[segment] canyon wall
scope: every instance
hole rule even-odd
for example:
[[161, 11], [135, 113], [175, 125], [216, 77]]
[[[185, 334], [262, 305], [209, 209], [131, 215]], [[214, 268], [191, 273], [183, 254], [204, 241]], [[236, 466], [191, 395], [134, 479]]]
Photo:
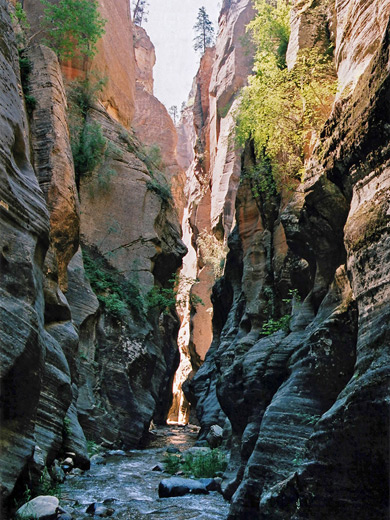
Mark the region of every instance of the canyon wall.
[[[232, 503], [228, 519], [355, 519], [388, 518], [389, 432], [389, 256], [389, 100], [389, 4], [346, 0], [342, 2], [295, 2], [291, 18], [292, 30], [287, 56], [291, 67], [298, 51], [324, 36], [332, 41], [339, 88], [330, 116], [307, 163], [304, 184], [291, 193], [254, 195], [250, 179], [244, 178], [235, 193], [232, 207], [225, 191], [216, 189], [211, 203], [212, 229], [226, 232], [226, 222], [236, 222], [228, 240], [229, 249], [223, 278], [213, 287], [213, 341], [202, 366], [187, 387], [187, 395], [196, 405], [204, 439], [213, 423], [224, 426], [230, 449], [230, 460], [221, 488]], [[237, 173], [256, 164], [250, 142], [237, 162]], [[219, 92], [218, 76], [213, 74], [211, 92]], [[264, 332], [264, 325], [270, 326], [269, 316], [280, 325]], [[238, 6], [227, 1], [222, 10], [227, 13]]]
[[[51, 469], [56, 460], [71, 452], [75, 466], [88, 469], [87, 439], [109, 447], [128, 448], [138, 446], [148, 431], [151, 420], [164, 422], [170, 405], [172, 380], [179, 360], [176, 338], [179, 325], [173, 301], [161, 300], [162, 290], [170, 291], [171, 282], [186, 252], [169, 184], [170, 179], [181, 172], [176, 160], [176, 131], [165, 109], [153, 96], [149, 87], [148, 102], [140, 105], [135, 113], [136, 81], [142, 81], [142, 59], [133, 51], [133, 33], [128, 2], [100, 5], [107, 20], [105, 34], [89, 70], [90, 78], [107, 74], [108, 82], [97, 98], [89, 90], [88, 106], [81, 111], [74, 99], [81, 84], [69, 84], [69, 78], [80, 77], [85, 70], [77, 61], [60, 65], [54, 52], [38, 42], [43, 35], [35, 35], [25, 49], [17, 49], [15, 31], [19, 30], [11, 19], [12, 3], [0, 0], [1, 28], [1, 186], [0, 207], [2, 221], [1, 286], [1, 503], [5, 511], [28, 486], [35, 489], [45, 468]], [[98, 162], [88, 169], [80, 168], [80, 139], [97, 139], [100, 144]], [[143, 110], [146, 114], [143, 126], [156, 141], [143, 143], [129, 128], [130, 122], [142, 117]], [[26, 2], [25, 9], [34, 36], [41, 16], [36, 5]], [[156, 143], [164, 150], [163, 161], [157, 160], [149, 148]], [[153, 60], [151, 51], [146, 58], [151, 84]], [[156, 111], [160, 119], [157, 135], [153, 116]]]
[[[233, 134], [238, 93], [251, 72], [253, 61], [253, 50], [245, 38], [245, 30], [254, 13], [250, 0], [244, 1], [225, 2], [220, 13], [218, 34], [215, 47], [207, 48], [201, 59], [190, 97], [179, 124], [179, 160], [187, 167], [185, 187], [186, 201], [182, 222], [183, 238], [189, 251], [183, 262], [182, 275], [188, 282], [184, 290], [187, 305], [181, 312], [182, 332], [179, 336], [182, 358], [187, 359], [186, 368], [177, 384], [180, 388], [187, 377], [192, 377], [204, 359], [212, 339], [212, 314], [211, 291], [216, 279], [222, 276], [227, 249], [226, 242], [234, 222], [234, 204], [238, 186], [241, 161], [241, 150], [237, 148]], [[188, 143], [193, 143], [193, 152], [188, 150]]]

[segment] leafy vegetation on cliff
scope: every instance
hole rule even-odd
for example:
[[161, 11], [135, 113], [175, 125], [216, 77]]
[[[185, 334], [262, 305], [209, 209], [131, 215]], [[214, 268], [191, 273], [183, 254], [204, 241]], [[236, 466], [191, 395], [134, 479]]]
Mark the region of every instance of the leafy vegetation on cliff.
[[255, 74], [249, 78], [249, 85], [243, 91], [238, 118], [237, 137], [240, 144], [244, 144], [248, 139], [252, 139], [259, 164], [271, 165], [272, 173], [278, 187], [289, 178], [300, 178], [303, 172], [305, 154], [314, 135], [320, 131], [329, 113], [332, 97], [335, 91], [334, 72], [330, 53], [320, 47], [309, 49], [303, 49], [298, 53], [294, 67], [288, 69], [286, 65], [286, 54], [290, 31], [289, 22], [290, 0], [278, 0], [275, 6], [269, 4], [264, 0], [255, 0], [257, 15], [248, 26], [257, 49], [255, 60]]
[[55, 51], [61, 59], [70, 59], [78, 55], [87, 58], [93, 57], [96, 53], [97, 49], [97, 43], [104, 33], [104, 28], [106, 21], [101, 15], [98, 8], [99, 6], [97, 0], [60, 0], [56, 5], [46, 0], [41, 0], [42, 4], [45, 6], [43, 24], [47, 28], [48, 38], [47, 42]]

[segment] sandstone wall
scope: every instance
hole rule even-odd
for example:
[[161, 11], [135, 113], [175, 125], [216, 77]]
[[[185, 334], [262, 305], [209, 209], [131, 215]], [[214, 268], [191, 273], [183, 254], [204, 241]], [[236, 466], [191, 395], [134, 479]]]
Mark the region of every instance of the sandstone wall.
[[[180, 227], [169, 191], [162, 173], [145, 152], [145, 147], [126, 127], [132, 117], [131, 85], [135, 86], [133, 40], [126, 3], [105, 6], [108, 22], [105, 39], [101, 44], [94, 68], [112, 76], [101, 101], [94, 101], [81, 125], [92, 124], [104, 135], [101, 167], [81, 178], [77, 194], [68, 126], [67, 101], [60, 66], [54, 52], [41, 44], [29, 45], [25, 53], [28, 60], [28, 92], [35, 102], [29, 106], [27, 118], [24, 106], [15, 37], [8, 11], [9, 4], [4, 0], [0, 3], [1, 45], [1, 193], [0, 197], [2, 253], [1, 258], [1, 437], [2, 507], [12, 506], [14, 497], [22, 495], [26, 485], [34, 490], [44, 469], [69, 452], [73, 453], [75, 466], [89, 468], [85, 436], [107, 446], [132, 447], [139, 445], [152, 420], [164, 422], [170, 404], [172, 379], [178, 363], [177, 337], [178, 319], [175, 312], [163, 313], [166, 308], [148, 305], [148, 294], [152, 288], [167, 287], [178, 268], [186, 249], [180, 238]], [[119, 302], [121, 312], [116, 314], [105, 307], [92, 291], [79, 243], [80, 225], [83, 248], [100, 269], [100, 286], [108, 273], [134, 293], [134, 305]], [[171, 134], [168, 159], [173, 171], [180, 170], [174, 160], [175, 131], [166, 110], [162, 122]], [[33, 26], [38, 23], [37, 6], [26, 3], [26, 10]], [[110, 54], [114, 49], [125, 79], [115, 67], [115, 61]], [[122, 41], [118, 42], [123, 27]]]
[[[195, 399], [204, 437], [212, 424], [219, 423], [230, 433], [231, 458], [223, 483], [224, 494], [233, 501], [228, 519], [363, 519], [388, 517], [389, 430], [387, 418], [389, 412], [388, 301], [389, 197], [388, 144], [389, 6], [382, 3], [352, 1], [297, 4], [292, 18], [293, 28], [289, 54], [292, 64], [297, 47], [310, 43], [313, 36], [325, 35], [335, 42], [335, 64], [339, 77], [340, 93], [308, 165], [303, 189], [288, 201], [277, 196], [253, 198], [250, 185], [246, 179], [238, 189], [235, 209], [236, 228], [229, 238], [230, 249], [223, 279], [214, 288], [213, 342], [203, 365], [190, 385], [188, 394]], [[268, 336], [261, 334], [262, 325], [266, 320], [271, 307], [276, 318], [293, 313], [289, 325]], [[254, 160], [249, 145], [243, 156], [243, 162], [249, 164]], [[297, 290], [290, 305], [289, 289]]]
[[[238, 186], [241, 163], [241, 151], [236, 148], [233, 132], [235, 121], [234, 115], [239, 91], [245, 84], [252, 67], [252, 50], [249, 44], [245, 44], [245, 29], [254, 14], [251, 1], [224, 2], [219, 21], [219, 29], [215, 48], [208, 48], [201, 59], [198, 72], [195, 78], [189, 104], [184, 112], [179, 132], [193, 143], [195, 156], [187, 170], [185, 191], [187, 200], [182, 223], [188, 249], [195, 248], [198, 261], [194, 263], [190, 254], [184, 261], [186, 276], [199, 281], [192, 287], [192, 293], [202, 299], [204, 306], [199, 305], [190, 315], [182, 316], [183, 326], [191, 329], [187, 333], [188, 356], [192, 357], [194, 371], [199, 367], [199, 360], [203, 361], [212, 339], [212, 312], [211, 293], [213, 284], [223, 271], [227, 237], [231, 230], [234, 222], [234, 203]], [[192, 109], [193, 133], [188, 135], [188, 113]]]
[[[98, 2], [101, 16], [106, 20], [105, 33], [97, 45], [98, 51], [93, 60], [84, 60], [80, 58], [75, 58], [70, 61], [62, 63], [62, 69], [66, 77], [71, 80], [84, 74], [85, 70], [90, 70], [99, 77], [107, 80], [106, 86], [100, 96], [102, 101], [110, 115], [127, 127], [131, 125], [135, 109], [135, 65], [133, 43], [133, 34], [129, 0], [102, 1]], [[45, 36], [41, 25], [44, 7], [41, 3], [34, 0], [25, 0], [23, 6], [31, 26], [29, 37], [31, 37], [31, 43], [39, 43]]]

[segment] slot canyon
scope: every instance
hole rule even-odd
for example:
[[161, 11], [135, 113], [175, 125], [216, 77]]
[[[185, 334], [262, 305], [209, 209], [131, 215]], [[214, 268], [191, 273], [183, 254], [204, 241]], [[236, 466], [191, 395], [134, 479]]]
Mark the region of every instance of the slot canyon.
[[[155, 95], [154, 69], [158, 52], [142, 21], [146, 0], [0, 0], [0, 360], [1, 382], [0, 451], [1, 519], [74, 520], [95, 517], [135, 520], [390, 520], [389, 488], [390, 409], [390, 0], [222, 0], [215, 35], [206, 22], [198, 70], [185, 103], [174, 115]], [[76, 23], [86, 9], [87, 16], [78, 29]]]

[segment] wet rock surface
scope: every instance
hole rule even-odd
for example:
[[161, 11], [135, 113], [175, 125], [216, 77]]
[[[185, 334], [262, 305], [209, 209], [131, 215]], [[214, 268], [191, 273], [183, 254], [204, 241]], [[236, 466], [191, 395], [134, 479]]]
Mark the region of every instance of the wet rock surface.
[[[61, 488], [62, 492], [61, 505], [77, 519], [88, 518], [99, 511], [112, 518], [140, 520], [153, 518], [163, 520], [187, 520], [195, 518], [202, 520], [224, 520], [227, 516], [228, 504], [217, 491], [211, 491], [209, 479], [192, 480], [175, 477], [170, 478], [168, 474], [154, 471], [154, 467], [164, 459], [167, 446], [175, 446], [182, 452], [192, 447], [196, 440], [198, 430], [191, 427], [173, 427], [161, 427], [149, 434], [149, 443], [146, 449], [129, 451], [124, 455], [107, 453], [104, 465], [93, 465], [91, 469], [80, 476], [69, 476]], [[198, 495], [172, 496], [165, 498], [158, 498], [158, 488], [164, 476], [168, 480], [188, 481], [195, 487], [201, 487], [207, 495]]]

